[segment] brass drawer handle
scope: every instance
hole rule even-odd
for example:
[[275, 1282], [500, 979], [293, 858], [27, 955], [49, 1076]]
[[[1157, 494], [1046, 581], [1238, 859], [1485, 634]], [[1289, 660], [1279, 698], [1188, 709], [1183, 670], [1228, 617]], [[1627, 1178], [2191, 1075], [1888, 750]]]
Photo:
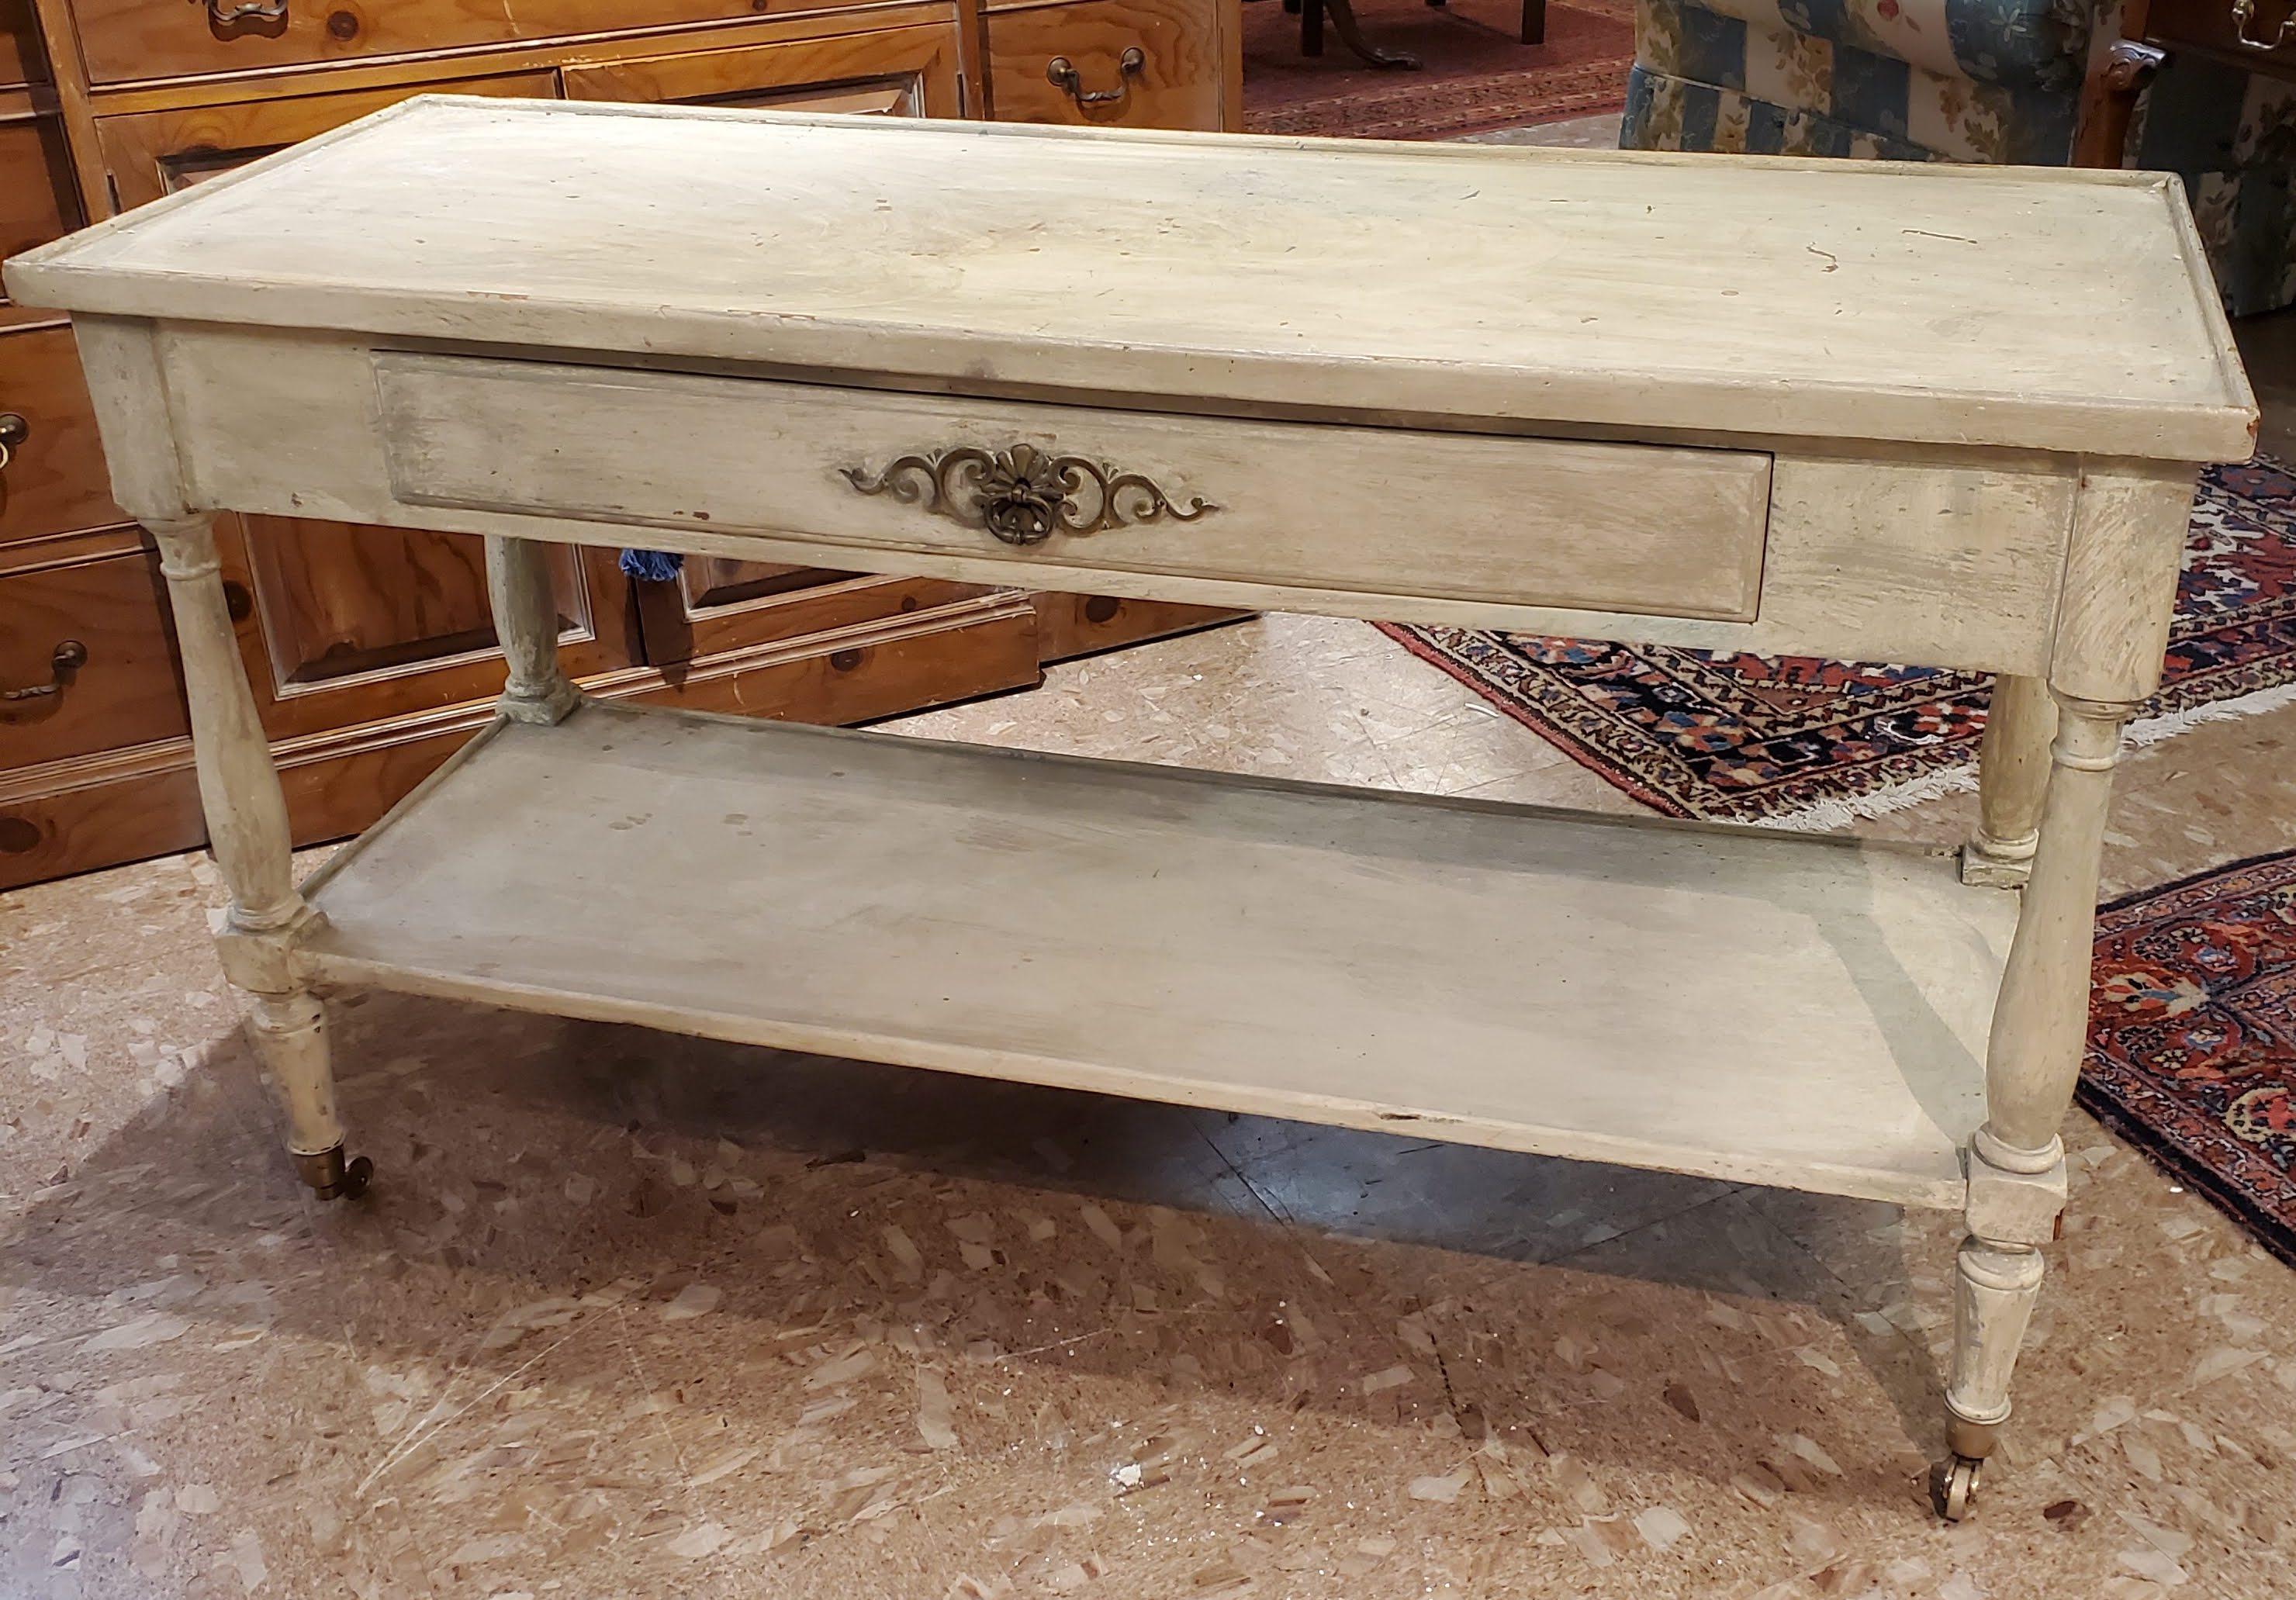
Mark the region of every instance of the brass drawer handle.
[[1116, 88], [1105, 91], [1085, 91], [1078, 70], [1066, 56], [1056, 56], [1049, 62], [1046, 76], [1049, 82], [1065, 90], [1079, 108], [1122, 102], [1129, 94], [1132, 80], [1144, 72], [1145, 57], [1142, 49], [1135, 45], [1125, 50], [1119, 60], [1119, 78]]
[[1183, 506], [1147, 477], [1072, 455], [1051, 455], [1025, 444], [994, 451], [969, 446], [902, 455], [875, 472], [862, 467], [841, 468], [842, 475], [864, 495], [887, 494], [963, 525], [985, 529], [1002, 542], [1021, 547], [1042, 543], [1056, 531], [1082, 536], [1169, 516], [1179, 521], [1193, 521], [1218, 507], [1192, 496]]
[[0, 413], [0, 472], [4, 472], [13, 456], [14, 452], [29, 439], [30, 431], [29, 423], [21, 414], [13, 413]]
[[13, 705], [26, 702], [58, 701], [77, 673], [89, 661], [89, 652], [84, 644], [75, 639], [66, 639], [55, 647], [50, 658], [51, 679], [48, 683], [24, 688], [0, 690], [0, 703]]
[[290, 0], [206, 0], [210, 29], [221, 37], [242, 30], [263, 33], [275, 37], [283, 30], [289, 19]]
[[2230, 13], [2234, 25], [2236, 42], [2246, 49], [2261, 53], [2280, 49], [2296, 38], [2296, 14], [2284, 18], [2274, 37], [2267, 41], [2251, 37], [2248, 29], [2255, 12], [2254, 0], [2234, 0]]

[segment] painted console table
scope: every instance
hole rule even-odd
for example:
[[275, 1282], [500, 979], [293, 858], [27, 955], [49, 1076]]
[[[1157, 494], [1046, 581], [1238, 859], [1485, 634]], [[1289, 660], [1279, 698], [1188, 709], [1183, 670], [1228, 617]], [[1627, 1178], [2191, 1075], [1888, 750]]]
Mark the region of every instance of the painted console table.
[[[345, 1161], [317, 991], [361, 983], [899, 1063], [1965, 1211], [1940, 1497], [1959, 1516], [2009, 1409], [2008, 1382], [2066, 1189], [2059, 1131], [2081, 1059], [2102, 827], [2122, 724], [2158, 680], [2196, 467], [2249, 455], [2256, 415], [2177, 184], [2151, 175], [1297, 141], [430, 98], [396, 109], [14, 260], [5, 282], [20, 301], [72, 311], [119, 498], [158, 539], [177, 619], [212, 844], [234, 896], [220, 946], [284, 1102], [295, 1160], [322, 1196], [362, 1187], [367, 1163]], [[559, 620], [537, 540], [592, 542], [1185, 602], [1984, 669], [2002, 674], [1982, 754], [1980, 833], [1964, 854], [1046, 757], [582, 702], [556, 668]], [[359, 841], [297, 888], [280, 790], [236, 652], [208, 523], [221, 510], [481, 533], [510, 675], [496, 722]]]

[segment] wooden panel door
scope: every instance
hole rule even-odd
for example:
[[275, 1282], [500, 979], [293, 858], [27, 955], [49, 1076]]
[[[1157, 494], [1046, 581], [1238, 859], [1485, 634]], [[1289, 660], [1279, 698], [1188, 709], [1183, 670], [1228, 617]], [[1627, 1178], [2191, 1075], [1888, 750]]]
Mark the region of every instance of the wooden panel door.
[[[281, 739], [420, 712], [491, 695], [500, 685], [501, 669], [485, 587], [482, 543], [474, 537], [284, 518], [226, 519], [220, 529], [231, 597], [269, 733]], [[99, 138], [122, 208], [153, 200], [423, 91], [555, 98], [556, 74], [541, 70], [369, 91], [323, 94], [111, 117], [99, 121]], [[636, 658], [627, 587], [608, 553], [562, 548], [553, 550], [568, 669], [587, 674], [630, 664]]]
[[[565, 69], [562, 79], [567, 98], [915, 116], [952, 116], [964, 113], [957, 30], [943, 23], [622, 60]], [[934, 580], [871, 577], [833, 570], [718, 558], [693, 558], [671, 579], [635, 584], [646, 659], [666, 666], [729, 650], [922, 611], [990, 592], [981, 587]]]

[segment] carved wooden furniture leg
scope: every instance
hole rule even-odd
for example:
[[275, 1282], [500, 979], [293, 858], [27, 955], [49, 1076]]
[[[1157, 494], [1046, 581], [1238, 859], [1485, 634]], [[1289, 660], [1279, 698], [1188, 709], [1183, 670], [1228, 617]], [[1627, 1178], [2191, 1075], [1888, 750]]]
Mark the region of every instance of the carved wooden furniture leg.
[[[2160, 677], [2192, 496], [2191, 480], [2148, 471], [2098, 468], [2083, 471], [2051, 655], [2049, 690], [2057, 715], [2035, 851], [1992, 1020], [1986, 1062], [1987, 1121], [1972, 1135], [1966, 1157], [1966, 1236], [1957, 1254], [1956, 1329], [1948, 1394], [1949, 1457], [1939, 1467], [1939, 1508], [1951, 1519], [1967, 1514], [1980, 1470], [2010, 1412], [2009, 1380], [2044, 1273], [2039, 1247], [2053, 1237], [2066, 1198], [2066, 1169], [2059, 1128], [2071, 1104], [2087, 1039], [2094, 924], [2105, 819], [2123, 726]], [[2003, 678], [2016, 702], [2004, 739], [2026, 748], [2046, 710], [2021, 679]], [[2026, 779], [1997, 777], [1997, 786], [2020, 792]]]
[[580, 693], [562, 672], [558, 659], [559, 617], [545, 546], [535, 541], [488, 535], [485, 540], [487, 577], [497, 637], [507, 661], [508, 675], [496, 710], [507, 720], [545, 726], [556, 725], [579, 705]]
[[1964, 883], [2003, 888], [2021, 888], [2030, 875], [2049, 772], [2049, 747], [2056, 716], [2046, 683], [2038, 677], [2004, 675], [1996, 679], [1979, 761], [1980, 823], [1977, 832], [1964, 848], [1961, 875]]
[[2091, 41], [2078, 111], [2070, 161], [2073, 166], [2116, 168], [2124, 165], [2128, 131], [2136, 103], [2145, 86], [2166, 60], [2166, 52], [2145, 40], [2149, 29], [2150, 0], [2124, 0], [2118, 12], [2119, 27], [2112, 34], [2102, 29]]
[[[1365, 36], [1352, 9], [1352, 0], [1321, 0], [1322, 8], [1327, 12], [1332, 29], [1345, 47], [1373, 67], [1402, 70], [1417, 70], [1423, 65], [1419, 58], [1408, 53], [1389, 50], [1371, 44]], [[1318, 0], [1308, 0], [1311, 17]]]
[[1946, 1516], [1964, 1515], [1981, 1462], [1991, 1453], [2010, 1410], [2009, 1379], [2044, 1273], [2038, 1247], [2053, 1235], [2067, 1188], [2059, 1127], [2071, 1100], [2086, 1038], [2093, 922], [2105, 815], [2122, 724], [2136, 708], [2064, 698], [2061, 708], [2038, 850], [2001, 988], [1988, 1051], [1988, 1120], [1972, 1138], [1968, 1163], [1967, 1236], [1958, 1251], [1956, 1335], [1948, 1399], [1949, 1449], [1939, 1499]]
[[324, 1007], [292, 970], [292, 948], [315, 915], [291, 883], [290, 826], [284, 799], [239, 656], [227, 609], [209, 518], [146, 523], [159, 546], [175, 618], [194, 737], [196, 771], [212, 849], [234, 897], [219, 946], [227, 977], [253, 996], [252, 1034], [288, 1120], [290, 1150], [302, 1179], [322, 1198], [355, 1195], [365, 1188], [373, 1166], [365, 1158], [346, 1163], [325, 1037]]

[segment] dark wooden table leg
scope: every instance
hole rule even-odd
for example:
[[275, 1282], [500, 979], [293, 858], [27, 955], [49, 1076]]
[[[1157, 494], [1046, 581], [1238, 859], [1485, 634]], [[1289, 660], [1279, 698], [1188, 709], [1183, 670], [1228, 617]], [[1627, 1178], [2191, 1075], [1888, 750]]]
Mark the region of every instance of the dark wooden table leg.
[[[1332, 27], [1344, 46], [1372, 66], [1389, 69], [1416, 70], [1423, 64], [1416, 56], [1402, 52], [1387, 50], [1372, 45], [1365, 37], [1352, 10], [1351, 0], [1322, 0], [1329, 13]], [[1317, 0], [1306, 0], [1312, 8]]]
[[1546, 22], [1546, 0], [1523, 0], [1521, 17], [1521, 43], [1529, 45], [1544, 44]]
[[1301, 54], [1306, 57], [1320, 57], [1324, 54], [1324, 0], [1301, 0]]

